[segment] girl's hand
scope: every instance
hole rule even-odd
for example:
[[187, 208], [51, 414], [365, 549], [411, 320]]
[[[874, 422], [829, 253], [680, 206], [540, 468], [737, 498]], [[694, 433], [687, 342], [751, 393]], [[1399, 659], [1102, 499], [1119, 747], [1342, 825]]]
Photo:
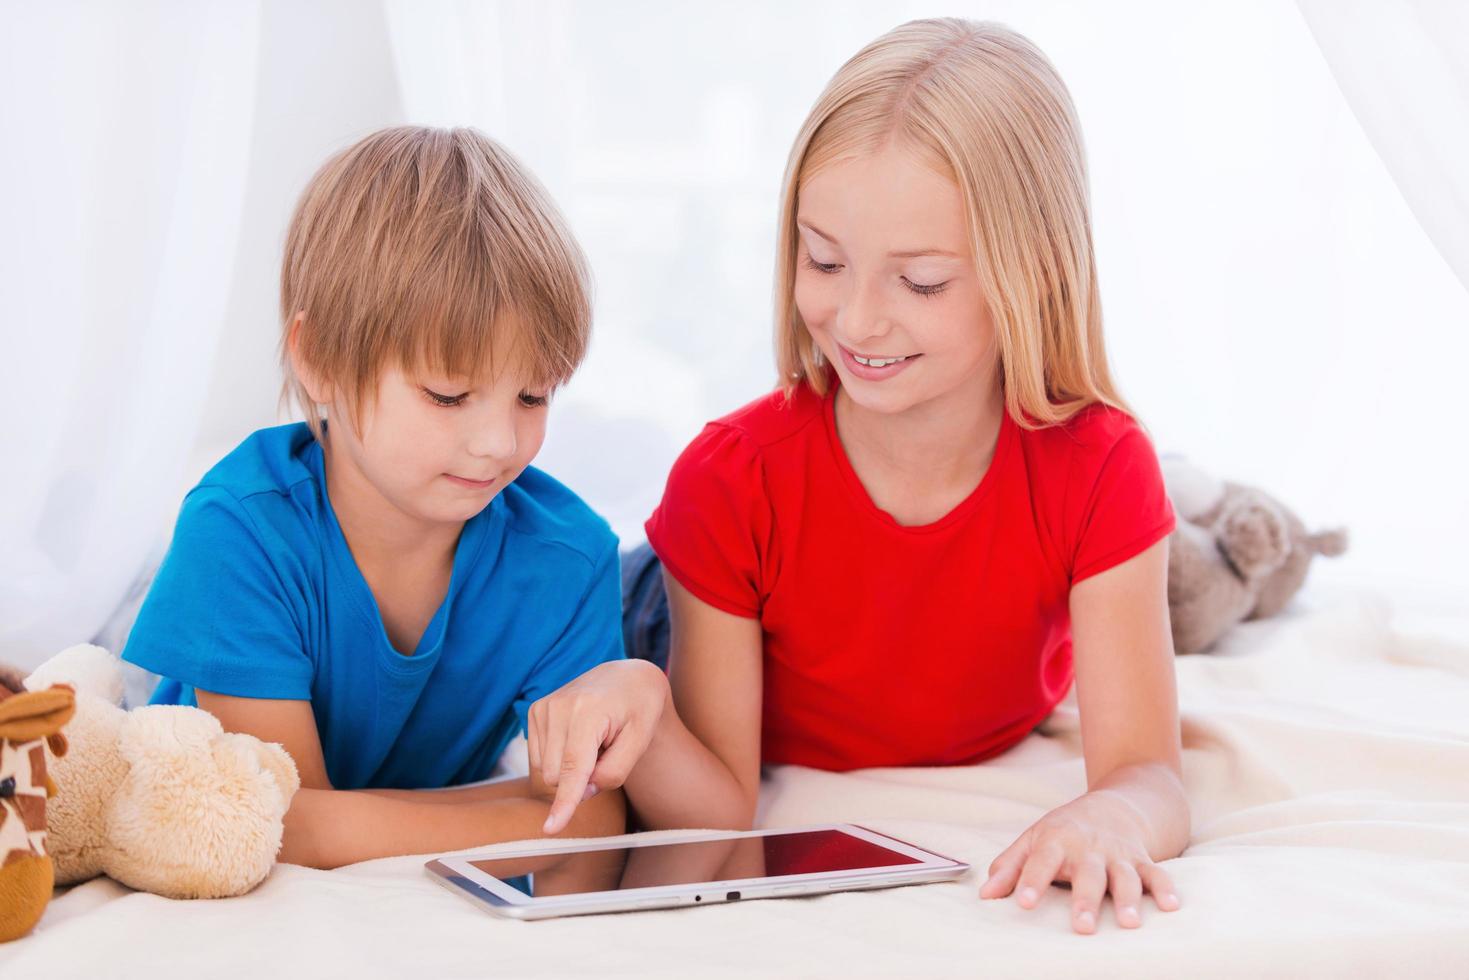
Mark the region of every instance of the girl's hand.
[[1099, 790], [1084, 795], [1042, 817], [991, 863], [989, 879], [980, 887], [981, 899], [1008, 897], [1019, 885], [1018, 903], [1025, 909], [1035, 908], [1052, 881], [1070, 881], [1073, 930], [1087, 935], [1096, 931], [1102, 899], [1111, 891], [1118, 925], [1132, 929], [1142, 925], [1139, 911], [1142, 889], [1147, 888], [1160, 910], [1175, 911], [1180, 904], [1170, 878], [1148, 855], [1140, 813], [1115, 791]]
[[538, 776], [556, 792], [543, 832], [552, 836], [566, 827], [579, 804], [600, 791], [619, 788], [647, 748], [669, 698], [668, 679], [657, 666], [641, 659], [602, 663], [531, 706], [528, 716], [528, 755], [532, 777]]

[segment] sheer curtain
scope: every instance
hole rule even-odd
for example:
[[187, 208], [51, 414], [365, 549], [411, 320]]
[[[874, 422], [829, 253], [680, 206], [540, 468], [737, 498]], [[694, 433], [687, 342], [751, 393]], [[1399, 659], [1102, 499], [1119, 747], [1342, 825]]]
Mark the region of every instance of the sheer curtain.
[[1469, 289], [1469, 4], [1447, 0], [1296, 0], [1345, 97], [1420, 222], [1464, 286]]
[[[659, 497], [669, 463], [703, 423], [766, 391], [774, 381], [769, 326], [776, 194], [791, 139], [827, 77], [867, 40], [933, 7], [918, 2], [615, 4], [573, 0], [41, 4], [0, 2], [0, 372], [0, 658], [26, 665], [107, 628], [171, 528], [182, 485], [254, 429], [276, 422], [276, 278], [285, 223], [304, 181], [328, 154], [375, 128], [403, 121], [479, 126], [507, 145], [545, 181], [589, 253], [596, 280], [596, 328], [588, 362], [557, 402], [541, 463], [589, 500], [630, 544]], [[1056, 63], [1076, 99], [1087, 143], [1109, 348], [1125, 391], [1165, 451], [1182, 451], [1223, 475], [1266, 487], [1315, 523], [1348, 523], [1354, 550], [1322, 571], [1468, 588], [1469, 512], [1461, 505], [1469, 467], [1452, 445], [1469, 342], [1464, 272], [1464, 68], [1462, 14], [1446, 4], [1346, 5], [1265, 0], [1211, 6], [1144, 0], [1097, 5], [1031, 0], [958, 0], [945, 12], [1004, 21], [1034, 39]]]
[[[1444, 262], [1353, 114], [1300, 11], [1288, 0], [1203, 4], [1150, 0], [1089, 4], [1035, 0], [957, 0], [943, 13], [1002, 21], [1031, 37], [1055, 62], [1077, 103], [1087, 145], [1109, 350], [1126, 395], [1144, 417], [1160, 450], [1182, 452], [1221, 475], [1267, 488], [1314, 525], [1347, 524], [1353, 550], [1319, 572], [1423, 588], [1469, 588], [1469, 572], [1453, 557], [1469, 548], [1469, 511], [1461, 505], [1469, 464], [1444, 446], [1461, 408], [1462, 366], [1469, 356], [1469, 314], [1469, 296]], [[863, 44], [906, 19], [934, 14], [932, 4], [870, 0], [804, 4], [759, 1], [699, 4], [384, 0], [407, 117], [432, 123], [479, 125], [523, 158], [548, 185], [588, 252], [597, 281], [596, 325], [589, 360], [551, 411], [551, 431], [539, 462], [585, 496], [630, 544], [658, 499], [669, 463], [703, 423], [767, 391], [773, 382], [770, 323], [775, 201], [790, 142], [826, 79]], [[1445, 174], [1461, 180], [1469, 162], [1452, 143], [1438, 143]], [[1390, 51], [1391, 67], [1414, 70], [1415, 48]], [[1414, 25], [1399, 12], [1384, 38]], [[1336, 5], [1322, 2], [1320, 19], [1334, 19]]]
[[178, 500], [171, 495], [209, 395], [209, 370], [221, 332], [241, 221], [257, 69], [259, 4], [12, 4], [0, 8], [0, 127], [7, 145], [0, 159], [0, 316], [4, 334], [4, 384], [0, 386], [0, 459], [7, 475], [0, 483], [0, 659], [30, 667], [63, 646], [93, 637], [127, 592]]
[[547, 185], [588, 254], [595, 281], [596, 321], [589, 360], [553, 407], [547, 442], [537, 462], [589, 499], [629, 544], [659, 499], [668, 465], [700, 424], [769, 388], [774, 376], [769, 335], [770, 256], [775, 200], [788, 143], [846, 33], [854, 44], [859, 24], [808, 31], [815, 8], [784, 27], [776, 5], [621, 3], [521, 0], [484, 4], [466, 0], [384, 0], [406, 116], [421, 123], [477, 126], [512, 149]]
[[381, 8], [353, 0], [152, 3], [0, 4], [0, 118], [7, 143], [0, 160], [0, 301], [5, 382], [0, 391], [0, 593], [0, 659], [29, 667], [71, 643], [93, 640], [119, 650], [150, 577], [167, 543], [182, 494], [204, 470], [254, 429], [277, 423], [276, 304], [281, 244], [291, 209], [305, 182], [327, 156], [372, 130], [404, 121]]

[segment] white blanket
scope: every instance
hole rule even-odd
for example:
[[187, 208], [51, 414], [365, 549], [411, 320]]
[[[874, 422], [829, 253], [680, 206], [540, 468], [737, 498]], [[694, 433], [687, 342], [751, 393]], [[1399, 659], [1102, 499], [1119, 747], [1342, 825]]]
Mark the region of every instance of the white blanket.
[[1186, 780], [1195, 821], [1192, 847], [1168, 865], [1184, 908], [1163, 914], [1145, 898], [1141, 930], [1119, 929], [1107, 903], [1097, 935], [1079, 936], [1069, 931], [1069, 892], [1053, 886], [1037, 910], [1024, 911], [1011, 899], [981, 902], [975, 895], [987, 864], [1036, 818], [1085, 789], [1074, 698], [1015, 750], [980, 767], [869, 771], [839, 775], [786, 766], [770, 770], [763, 791], [762, 826], [794, 826], [824, 822], [861, 822], [972, 863], [976, 870], [962, 881], [882, 891], [526, 923], [492, 918], [427, 880], [420, 856], [379, 860], [328, 873], [283, 865], [253, 894], [230, 900], [181, 902], [133, 893], [103, 878], [58, 895], [33, 935], [0, 948], [0, 977], [20, 977], [555, 976], [619, 977], [772, 975], [1053, 977], [1469, 976], [1469, 617], [1429, 631], [1396, 624], [1385, 599], [1318, 590], [1284, 617], [1239, 628], [1218, 653], [1178, 659]]

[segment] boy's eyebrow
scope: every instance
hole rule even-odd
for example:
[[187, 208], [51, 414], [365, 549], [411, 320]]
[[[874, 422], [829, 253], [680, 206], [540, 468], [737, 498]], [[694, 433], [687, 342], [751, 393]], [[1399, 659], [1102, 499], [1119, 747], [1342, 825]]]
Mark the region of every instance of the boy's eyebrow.
[[471, 379], [467, 376], [445, 373], [421, 371], [412, 379], [419, 384], [436, 384], [442, 387], [462, 387], [468, 389], [475, 387]]
[[[889, 252], [888, 256], [894, 258], [911, 258], [929, 256], [937, 256], [955, 258], [963, 258], [960, 254], [950, 250], [934, 248], [927, 248]], [[824, 239], [834, 245], [840, 244], [834, 238], [804, 219], [798, 219], [797, 224]]]

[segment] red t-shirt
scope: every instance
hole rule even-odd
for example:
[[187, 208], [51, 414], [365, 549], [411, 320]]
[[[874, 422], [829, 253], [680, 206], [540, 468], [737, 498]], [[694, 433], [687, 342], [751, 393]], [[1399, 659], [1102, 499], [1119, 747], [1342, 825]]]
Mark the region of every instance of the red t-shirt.
[[1027, 432], [1005, 416], [990, 467], [972, 494], [934, 524], [904, 527], [872, 502], [851, 466], [834, 427], [834, 386], [824, 399], [802, 384], [789, 400], [775, 392], [705, 427], [674, 464], [662, 502], [646, 525], [649, 541], [668, 571], [694, 595], [720, 610], [760, 620], [764, 635], [762, 757], [766, 763], [792, 763], [836, 771], [866, 767], [974, 763], [998, 754], [1022, 739], [1066, 696], [1073, 678], [1068, 601], [1070, 586], [1138, 554], [1170, 533], [1175, 523], [1152, 444], [1131, 416], [1092, 404], [1065, 424]]

